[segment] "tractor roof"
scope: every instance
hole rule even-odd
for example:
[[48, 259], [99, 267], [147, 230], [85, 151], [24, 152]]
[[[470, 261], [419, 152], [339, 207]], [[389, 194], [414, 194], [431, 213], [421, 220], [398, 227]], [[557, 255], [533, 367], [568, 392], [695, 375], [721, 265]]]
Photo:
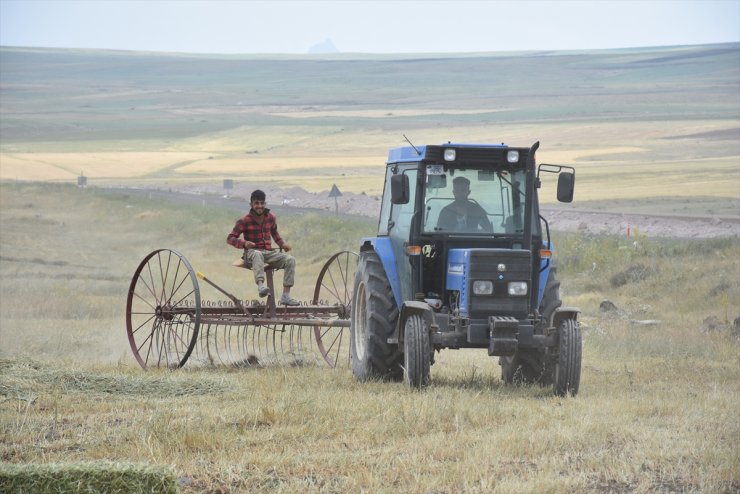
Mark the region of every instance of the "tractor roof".
[[390, 149], [387, 164], [420, 162], [421, 161], [441, 162], [443, 160], [444, 150], [452, 148], [456, 150], [458, 159], [464, 158], [466, 162], [474, 162], [495, 164], [504, 162], [507, 150], [518, 150], [523, 164], [529, 151], [529, 147], [510, 147], [504, 144], [476, 144], [454, 143], [449, 142], [441, 145], [406, 146]]

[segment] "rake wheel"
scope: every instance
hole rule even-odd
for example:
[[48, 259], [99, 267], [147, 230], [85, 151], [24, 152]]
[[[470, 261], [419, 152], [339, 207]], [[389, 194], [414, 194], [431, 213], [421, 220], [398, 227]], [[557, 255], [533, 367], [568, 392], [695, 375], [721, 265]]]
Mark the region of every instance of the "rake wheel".
[[[336, 319], [349, 320], [351, 313], [352, 293], [355, 273], [359, 256], [355, 253], [350, 251], [342, 251], [333, 255], [324, 265], [317, 279], [312, 304], [317, 305], [332, 305], [338, 308]], [[349, 357], [349, 336], [342, 327], [329, 327], [318, 324], [314, 326], [314, 334], [319, 351], [329, 366], [333, 368], [341, 364], [348, 365]]]
[[190, 264], [184, 256], [176, 251], [167, 249], [158, 249], [146, 256], [138, 267], [131, 281], [127, 299], [126, 312], [127, 335], [132, 350], [136, 359], [142, 368], [157, 367], [178, 368], [184, 365], [195, 347], [200, 325], [201, 313], [201, 300], [197, 278]]

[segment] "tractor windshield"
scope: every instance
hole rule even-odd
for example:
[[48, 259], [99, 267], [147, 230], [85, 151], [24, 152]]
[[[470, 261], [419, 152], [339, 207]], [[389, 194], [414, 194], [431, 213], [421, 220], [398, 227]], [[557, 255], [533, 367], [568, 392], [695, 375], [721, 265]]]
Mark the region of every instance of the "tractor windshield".
[[442, 165], [428, 165], [426, 171], [426, 177], [424, 203], [424, 231], [428, 233], [443, 233], [472, 235], [510, 234], [519, 234], [523, 233], [525, 175], [523, 170], [459, 169], [444, 169]]

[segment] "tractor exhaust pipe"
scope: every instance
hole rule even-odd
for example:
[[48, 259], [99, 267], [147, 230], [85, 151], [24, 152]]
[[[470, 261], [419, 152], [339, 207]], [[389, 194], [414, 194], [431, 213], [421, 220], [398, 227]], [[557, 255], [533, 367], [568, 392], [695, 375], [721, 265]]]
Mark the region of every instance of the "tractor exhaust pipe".
[[540, 144], [538, 140], [531, 147], [527, 156], [526, 169], [526, 196], [524, 218], [524, 244], [523, 248], [532, 252], [532, 232], [533, 200], [535, 192], [535, 179], [536, 173], [535, 154]]

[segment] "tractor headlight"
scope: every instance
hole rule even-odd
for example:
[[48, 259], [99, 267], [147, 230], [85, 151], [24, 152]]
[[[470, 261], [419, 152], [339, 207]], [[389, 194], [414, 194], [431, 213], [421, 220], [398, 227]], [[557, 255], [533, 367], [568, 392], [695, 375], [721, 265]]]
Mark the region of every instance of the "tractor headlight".
[[508, 282], [508, 294], [511, 296], [523, 296], [527, 295], [528, 291], [528, 286], [527, 282], [520, 281]]
[[493, 292], [493, 282], [489, 280], [476, 280], [473, 284], [473, 293], [476, 295], [491, 295]]
[[509, 150], [507, 153], [507, 159], [508, 163], [517, 163], [519, 160], [519, 151], [517, 150]]
[[444, 160], [447, 161], [454, 161], [456, 158], [456, 150], [454, 149], [449, 149], [449, 148], [444, 150]]

